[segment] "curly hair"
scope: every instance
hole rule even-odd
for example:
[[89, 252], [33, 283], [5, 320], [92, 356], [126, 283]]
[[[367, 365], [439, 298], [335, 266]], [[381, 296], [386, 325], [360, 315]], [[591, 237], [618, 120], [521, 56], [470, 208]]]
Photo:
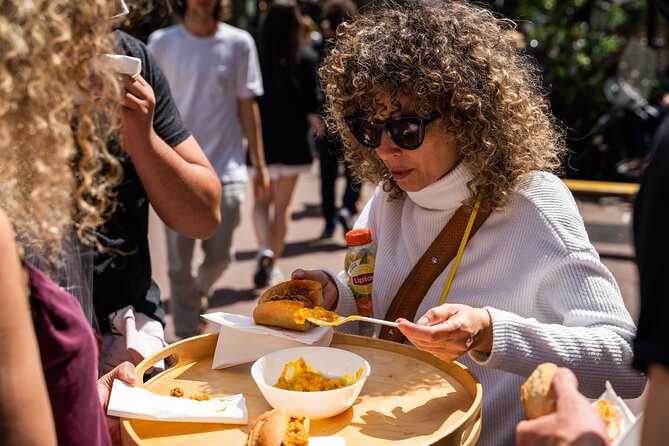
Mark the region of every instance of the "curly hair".
[[[9, 216], [22, 243], [47, 256], [54, 256], [63, 238], [74, 230], [83, 242], [95, 242], [91, 230], [99, 226], [113, 209], [112, 188], [120, 179], [121, 169], [117, 159], [107, 151], [107, 142], [112, 132], [117, 129], [121, 87], [116, 74], [106, 69], [97, 54], [114, 52], [107, 0], [80, 1], [62, 0], [4, 0], [0, 17], [0, 166], [0, 206]], [[74, 103], [77, 89], [79, 107]]]
[[328, 122], [341, 136], [355, 177], [362, 182], [380, 183], [392, 200], [405, 195], [377, 155], [357, 142], [345, 123], [345, 116], [360, 112], [369, 119], [383, 110], [382, 98], [387, 94], [397, 113], [401, 97], [409, 98], [417, 115], [424, 117], [436, 111], [440, 118], [432, 124], [449, 128], [463, 161], [473, 173], [474, 179], [468, 186], [472, 194], [464, 203], [471, 206], [479, 189], [484, 192], [483, 206], [500, 209], [508, 200], [509, 192], [527, 172], [538, 170], [555, 171], [559, 169], [565, 149], [563, 133], [556, 124], [540, 88], [540, 80], [530, 61], [516, 50], [513, 40], [505, 30], [513, 28], [513, 22], [495, 17], [488, 10], [461, 2], [428, 0], [393, 4], [370, 10], [337, 28], [337, 43], [326, 57], [319, 71], [326, 98]]

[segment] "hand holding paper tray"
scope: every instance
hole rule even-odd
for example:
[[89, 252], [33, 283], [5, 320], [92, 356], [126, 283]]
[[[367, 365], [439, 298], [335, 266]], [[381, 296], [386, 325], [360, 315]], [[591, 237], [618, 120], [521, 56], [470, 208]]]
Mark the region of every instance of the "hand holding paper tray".
[[178, 398], [170, 396], [156, 394], [142, 388], [128, 385], [115, 379], [108, 405], [107, 414], [111, 416], [151, 420], [210, 423], [239, 424], [248, 424], [248, 414], [244, 397], [240, 394], [224, 397], [214, 397], [206, 401], [197, 401], [186, 397]]

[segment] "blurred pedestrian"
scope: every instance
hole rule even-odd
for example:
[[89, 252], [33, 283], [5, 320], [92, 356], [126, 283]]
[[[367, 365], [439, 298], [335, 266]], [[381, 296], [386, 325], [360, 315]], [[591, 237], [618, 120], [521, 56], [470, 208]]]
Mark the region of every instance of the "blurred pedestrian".
[[149, 48], [158, 61], [169, 83], [177, 106], [187, 126], [193, 133], [218, 175], [223, 191], [220, 203], [221, 223], [212, 237], [201, 242], [203, 257], [198, 260], [197, 272], [193, 276], [191, 267], [196, 236], [184, 236], [166, 227], [171, 293], [170, 303], [177, 337], [185, 338], [199, 333], [202, 329], [199, 316], [207, 307], [212, 286], [233, 259], [232, 246], [233, 232], [239, 223], [247, 176], [244, 141], [246, 139], [252, 164], [258, 166], [254, 179], [254, 192], [259, 195], [267, 194], [268, 179], [265, 166], [256, 97], [263, 94], [262, 81], [254, 42], [249, 33], [221, 22], [228, 16], [229, 4], [227, 0], [184, 0], [176, 3], [175, 13], [183, 19], [182, 23], [154, 32], [149, 39]]
[[[351, 174], [348, 161], [345, 160], [343, 147], [337, 135], [332, 132], [321, 131], [316, 134], [315, 143], [319, 158], [321, 186], [321, 196], [322, 212], [325, 222], [320, 238], [325, 239], [332, 237], [338, 220], [341, 224], [345, 234], [351, 229], [353, 224], [353, 218], [357, 213], [357, 205], [360, 195], [360, 184]], [[315, 48], [319, 55], [319, 64], [336, 39], [336, 31], [341, 23], [354, 17], [357, 12], [357, 6], [350, 0], [327, 0], [324, 5], [322, 11], [322, 27], [323, 39], [316, 42]], [[346, 181], [341, 207], [337, 208], [337, 193], [336, 182], [342, 167]], [[324, 123], [319, 126], [325, 128]]]
[[283, 280], [277, 261], [283, 252], [286, 236], [291, 220], [291, 200], [300, 173], [308, 172], [311, 168], [312, 158], [309, 141], [310, 135], [310, 122], [315, 121], [319, 105], [316, 73], [317, 55], [312, 49], [304, 45], [305, 27], [299, 7], [294, 0], [275, 0], [269, 5], [261, 26], [258, 46], [265, 93], [258, 101], [261, 115], [265, 156], [271, 180], [270, 194], [254, 198], [253, 221], [259, 248], [254, 279], [255, 285], [260, 287]]
[[666, 444], [669, 433], [666, 414], [669, 410], [669, 264], [667, 254], [669, 250], [669, 200], [667, 194], [669, 190], [669, 116], [666, 116], [656, 131], [648, 165], [635, 206], [634, 223], [634, 233], [637, 263], [639, 270], [640, 302], [640, 315], [637, 336], [634, 342], [634, 366], [647, 374], [649, 380], [642, 435], [642, 445], [647, 446], [657, 446]]

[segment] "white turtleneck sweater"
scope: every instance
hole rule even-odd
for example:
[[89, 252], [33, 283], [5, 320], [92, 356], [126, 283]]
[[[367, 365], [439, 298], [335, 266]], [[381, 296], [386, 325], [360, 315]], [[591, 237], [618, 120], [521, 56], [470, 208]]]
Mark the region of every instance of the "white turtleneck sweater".
[[[471, 352], [457, 360], [472, 370], [483, 385], [483, 416], [482, 433], [478, 444], [482, 446], [507, 446], [515, 443], [514, 427], [524, 416], [520, 398], [520, 386], [538, 364], [549, 361], [572, 369], [578, 377], [581, 391], [590, 398], [598, 397], [604, 390], [605, 381], [609, 380], [622, 398], [639, 397], [645, 385], [644, 377], [631, 368], [632, 352], [631, 343], [635, 334], [635, 325], [624, 305], [618, 286], [589, 241], [583, 222], [571, 193], [557, 176], [537, 172], [528, 175], [510, 196], [510, 200], [503, 210], [493, 212], [467, 245], [446, 302], [488, 309], [492, 319], [493, 345], [490, 356]], [[400, 200], [389, 201], [386, 193], [378, 187], [360, 215], [354, 227], [371, 229], [377, 255], [373, 283], [373, 308], [375, 317], [383, 319], [393, 298], [410, 271], [470, 192], [465, 185], [472, 175], [463, 162], [455, 169], [433, 184]], [[451, 266], [451, 262], [433, 284], [418, 309], [414, 321], [418, 320], [427, 310], [437, 305]], [[356, 305], [341, 272], [338, 277], [339, 302], [335, 312], [343, 315], [356, 314]], [[354, 323], [340, 327], [343, 331], [356, 330]]]

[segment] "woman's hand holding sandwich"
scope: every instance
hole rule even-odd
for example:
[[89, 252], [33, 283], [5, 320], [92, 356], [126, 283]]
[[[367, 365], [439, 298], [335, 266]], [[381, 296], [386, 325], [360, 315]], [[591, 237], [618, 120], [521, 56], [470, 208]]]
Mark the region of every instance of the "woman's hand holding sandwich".
[[292, 272], [291, 279], [304, 279], [313, 280], [318, 282], [322, 285], [323, 308], [330, 310], [334, 309], [338, 302], [338, 289], [331, 276], [322, 270], [311, 270], [297, 269]]

